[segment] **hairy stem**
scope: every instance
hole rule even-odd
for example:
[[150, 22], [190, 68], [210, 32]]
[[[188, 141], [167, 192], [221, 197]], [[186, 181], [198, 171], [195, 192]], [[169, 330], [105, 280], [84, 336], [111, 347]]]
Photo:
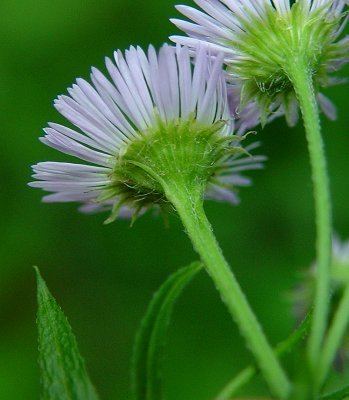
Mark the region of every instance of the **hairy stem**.
[[254, 355], [261, 370], [272, 392], [280, 399], [286, 399], [290, 390], [290, 384], [277, 358], [268, 342], [233, 273], [228, 265], [216, 240], [209, 222], [204, 212], [202, 199], [194, 195], [194, 197], [191, 189], [177, 181], [178, 182], [172, 182], [164, 187], [167, 197], [175, 207], [193, 244], [195, 249], [201, 257], [223, 300], [224, 301], [246, 340], [248, 346]]
[[[221, 391], [218, 395], [215, 400], [229, 400], [233, 398], [239, 390], [247, 384], [260, 372], [257, 366], [251, 365], [243, 370], [234, 377]], [[312, 315], [310, 312], [307, 316], [297, 329], [286, 339], [278, 344], [274, 349], [275, 353], [279, 358], [292, 351], [305, 337], [308, 333], [309, 328]]]
[[329, 271], [331, 259], [332, 213], [327, 165], [321, 131], [318, 107], [314, 91], [312, 76], [311, 72], [305, 61], [294, 58], [289, 64], [288, 73], [295, 89], [302, 113], [310, 157], [315, 202], [317, 237], [316, 244], [317, 262], [316, 291], [314, 303], [314, 311], [313, 322], [308, 344], [308, 356], [312, 370], [315, 371], [321, 350], [323, 340], [327, 325], [330, 293], [330, 275]]
[[318, 389], [320, 389], [326, 378], [330, 369], [331, 365], [334, 360], [337, 351], [341, 343], [349, 322], [349, 285], [347, 285], [342, 298], [340, 302], [332, 323], [326, 338], [320, 360], [319, 364], [318, 373], [318, 379], [317, 383]]

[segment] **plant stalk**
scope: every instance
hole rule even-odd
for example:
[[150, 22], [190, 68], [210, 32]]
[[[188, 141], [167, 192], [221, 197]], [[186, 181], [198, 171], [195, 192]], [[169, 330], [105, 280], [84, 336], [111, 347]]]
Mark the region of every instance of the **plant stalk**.
[[314, 311], [311, 331], [308, 344], [308, 356], [311, 368], [314, 374], [320, 356], [322, 344], [327, 326], [328, 319], [330, 292], [330, 268], [332, 248], [331, 242], [332, 238], [332, 213], [328, 173], [323, 141], [321, 134], [321, 130], [319, 112], [313, 84], [312, 73], [305, 60], [294, 57], [289, 63], [287, 72], [293, 84], [300, 106], [303, 118], [311, 164], [314, 196], [315, 200], [316, 226], [317, 231], [316, 248], [317, 271], [316, 282], [316, 291], [314, 303]]
[[327, 335], [324, 345], [319, 364], [318, 373], [318, 380], [317, 384], [318, 390], [320, 390], [327, 376], [332, 364], [334, 360], [338, 349], [341, 343], [349, 322], [349, 283], [345, 289], [332, 323]]
[[[233, 398], [236, 394], [242, 388], [252, 380], [260, 371], [255, 365], [250, 365], [241, 371], [223, 388], [215, 399], [216, 400], [229, 400]], [[287, 338], [283, 341], [278, 344], [274, 349], [275, 354], [280, 358], [291, 351], [307, 336], [312, 316], [312, 312], [310, 312], [302, 322], [298, 328]]]
[[290, 389], [290, 384], [287, 377], [266, 338], [259, 323], [249, 305], [234, 275], [225, 259], [213, 233], [212, 228], [204, 212], [202, 199], [197, 196], [193, 195], [192, 190], [185, 185], [178, 182], [171, 182], [164, 187], [167, 197], [175, 207], [193, 244], [194, 247], [202, 259], [206, 267], [207, 271], [213, 280], [222, 298], [240, 329], [246, 341], [249, 348], [253, 353], [262, 372], [273, 394], [280, 399], [287, 399]]

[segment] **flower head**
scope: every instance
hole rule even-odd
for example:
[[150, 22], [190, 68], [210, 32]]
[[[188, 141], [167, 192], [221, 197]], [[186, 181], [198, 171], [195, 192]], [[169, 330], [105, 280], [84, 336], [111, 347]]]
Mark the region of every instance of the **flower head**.
[[180, 46], [175, 47], [164, 45], [158, 53], [150, 45], [147, 54], [141, 49], [132, 47], [123, 54], [119, 51], [114, 53], [114, 62], [107, 57], [106, 64], [111, 80], [96, 68], [92, 68], [91, 78], [92, 84], [80, 78], [68, 91], [69, 95], [59, 96], [55, 103], [56, 109], [74, 125], [74, 129], [51, 122], [46, 130], [42, 142], [62, 152], [79, 158], [87, 163], [79, 164], [56, 162], [43, 162], [33, 166], [35, 182], [29, 184], [53, 193], [44, 197], [45, 202], [81, 202], [81, 211], [92, 212], [112, 210], [110, 221], [119, 216], [128, 216], [141, 213], [151, 206], [162, 207], [168, 203], [164, 182], [179, 176], [189, 186], [195, 186], [199, 196], [238, 203], [236, 188], [250, 184], [250, 180], [242, 175], [243, 171], [261, 168], [265, 157], [248, 157], [246, 152], [252, 150], [259, 144], [253, 144], [243, 150], [241, 142], [243, 138], [232, 134], [233, 122], [230, 116], [226, 85], [222, 70], [223, 55], [212, 56], [204, 45], [196, 52], [196, 64], [193, 68], [188, 48]]
[[[179, 28], [187, 33], [189, 37], [171, 36], [173, 41], [187, 45], [193, 48], [202, 42], [209, 43], [212, 49], [224, 52], [228, 78], [241, 93], [241, 109], [251, 101], [257, 101], [262, 122], [266, 122], [267, 117], [272, 113], [285, 113], [289, 124], [294, 125], [298, 118], [298, 106], [289, 77], [292, 64], [296, 62], [302, 62], [314, 79], [316, 89], [339, 82], [330, 75], [348, 61], [349, 37], [339, 38], [347, 21], [343, 12], [348, 0], [299, 0], [295, 2], [287, 0], [193, 0], [203, 11], [187, 6], [177, 6], [178, 10], [193, 22], [171, 19]], [[319, 105], [329, 118], [336, 118], [335, 109], [330, 101], [318, 91]]]

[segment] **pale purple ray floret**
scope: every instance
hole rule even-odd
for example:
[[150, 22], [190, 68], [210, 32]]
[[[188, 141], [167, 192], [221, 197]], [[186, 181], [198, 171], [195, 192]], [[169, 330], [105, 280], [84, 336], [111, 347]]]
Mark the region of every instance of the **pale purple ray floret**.
[[[118, 200], [118, 196], [110, 198], [103, 195], [112, 184], [113, 171], [119, 157], [131, 142], [139, 140], [157, 127], [160, 119], [162, 123], [186, 121], [193, 117], [203, 126], [210, 126], [219, 121], [225, 121], [219, 133], [223, 136], [233, 135], [234, 122], [230, 117], [226, 83], [222, 67], [223, 55], [212, 56], [206, 46], [200, 46], [195, 54], [195, 65], [187, 47], [163, 45], [158, 54], [151, 45], [146, 53], [140, 48], [132, 47], [123, 54], [119, 51], [114, 53], [114, 61], [106, 57], [106, 66], [110, 79], [97, 69], [92, 67], [91, 84], [80, 78], [68, 90], [68, 95], [61, 95], [54, 103], [57, 110], [73, 125], [71, 128], [51, 122], [46, 129], [42, 142], [62, 152], [80, 159], [86, 163], [80, 164], [61, 162], [42, 162], [33, 166], [35, 181], [29, 184], [33, 187], [40, 188], [51, 193], [42, 199], [46, 202], [77, 202], [82, 204], [80, 211], [91, 213], [110, 210]], [[224, 174], [216, 176], [208, 185], [206, 197], [238, 203], [238, 198], [234, 190], [239, 187], [249, 185], [251, 180], [242, 175], [244, 171], [263, 168], [264, 156], [252, 157], [241, 152], [228, 160]], [[122, 207], [120, 215], [126, 217], [132, 216], [134, 210], [131, 203]], [[252, 150], [259, 145], [254, 144], [248, 150]]]
[[[272, 12], [284, 16], [290, 13], [293, 2], [289, 0], [193, 0], [199, 8], [183, 5], [176, 6], [177, 10], [188, 19], [185, 20], [172, 17], [171, 21], [188, 36], [174, 35], [169, 38], [173, 41], [185, 45], [192, 49], [203, 43], [207, 44], [213, 52], [224, 52], [224, 63], [230, 68], [226, 79], [232, 84], [233, 98], [233, 103], [237, 102], [237, 106], [232, 109], [234, 117], [238, 109], [238, 117], [242, 118], [241, 123], [251, 127], [260, 122], [261, 117], [258, 105], [253, 99], [240, 108], [239, 91], [244, 83], [244, 77], [240, 77], [236, 67], [241, 67], [245, 61], [249, 62], [254, 59], [253, 54], [246, 54], [239, 45], [244, 39], [248, 33], [248, 24], [254, 25], [253, 21], [268, 21], [268, 13]], [[345, 6], [349, 4], [348, 0], [298, 0], [305, 5], [304, 9], [307, 14], [304, 19], [312, 17], [318, 9], [324, 9], [323, 14], [329, 19], [343, 21], [338, 23], [338, 29], [334, 28], [330, 38], [336, 44], [338, 49], [342, 49], [340, 56], [333, 52], [333, 59], [326, 61], [327, 72], [331, 73], [338, 70], [349, 61], [349, 35], [339, 40], [347, 21], [347, 17], [343, 18]], [[335, 106], [324, 94], [318, 93], [317, 97], [319, 106], [325, 115], [331, 119], [335, 119], [337, 115]], [[292, 98], [287, 108], [287, 122], [292, 126], [298, 122], [298, 106], [296, 98]], [[284, 114], [286, 110], [282, 102], [277, 101], [271, 105], [271, 119]], [[329, 77], [322, 86], [330, 86], [334, 84], [341, 83], [340, 79]]]

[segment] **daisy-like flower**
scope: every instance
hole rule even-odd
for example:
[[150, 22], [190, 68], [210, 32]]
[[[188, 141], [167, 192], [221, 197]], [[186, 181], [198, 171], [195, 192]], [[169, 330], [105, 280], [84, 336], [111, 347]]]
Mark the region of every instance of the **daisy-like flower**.
[[201, 42], [209, 43], [212, 49], [224, 52], [228, 77], [236, 90], [241, 92], [240, 113], [247, 104], [265, 124], [269, 115], [285, 113], [289, 124], [294, 125], [298, 119], [298, 106], [292, 83], [295, 65], [303, 64], [313, 78], [319, 104], [324, 113], [331, 119], [336, 118], [336, 111], [331, 101], [320, 92], [320, 88], [339, 83], [340, 80], [330, 75], [348, 62], [349, 37], [340, 38], [347, 19], [344, 10], [347, 0], [299, 0], [295, 2], [288, 0], [193, 0], [203, 11], [188, 6], [180, 5], [176, 8], [192, 22], [172, 18], [173, 23], [186, 33], [189, 37], [171, 36], [173, 41], [195, 48]]
[[194, 64], [188, 47], [164, 45], [157, 54], [153, 47], [149, 47], [147, 55], [140, 49], [131, 47], [124, 55], [119, 51], [114, 54], [114, 62], [107, 58], [106, 65], [111, 81], [96, 69], [92, 69], [92, 85], [80, 78], [68, 91], [70, 96], [60, 96], [55, 103], [56, 108], [78, 129], [74, 129], [51, 123], [42, 141], [47, 145], [83, 160], [84, 164], [59, 163], [45, 162], [33, 167], [36, 180], [30, 185], [52, 192], [44, 201], [80, 202], [84, 211], [112, 210], [108, 222], [114, 221], [120, 213], [135, 216], [152, 206], [163, 207], [170, 204], [175, 208], [194, 246], [227, 307], [237, 323], [272, 391], [279, 399], [286, 399], [290, 390], [290, 383], [224, 257], [203, 208], [204, 197], [237, 203], [236, 188], [250, 183], [249, 179], [241, 175], [245, 170], [262, 168], [263, 157], [252, 157], [247, 153], [259, 145], [254, 143], [244, 149], [242, 143], [245, 136], [233, 134], [234, 124], [230, 114], [226, 82], [223, 70], [223, 54], [212, 54], [205, 45], [196, 50]]
[[263, 168], [264, 156], [251, 157], [247, 153], [259, 146], [257, 142], [243, 149], [241, 143], [243, 137], [233, 134], [233, 122], [230, 116], [226, 85], [222, 70], [223, 56], [212, 57], [204, 45], [198, 50], [194, 68], [187, 47], [163, 45], [158, 55], [153, 47], [149, 47], [147, 54], [141, 49], [132, 47], [123, 54], [119, 51], [114, 53], [114, 61], [106, 58], [106, 66], [111, 80], [95, 68], [91, 69], [91, 84], [80, 78], [68, 91], [69, 95], [59, 96], [55, 103], [56, 108], [75, 128], [52, 123], [46, 129], [42, 142], [62, 152], [81, 159], [87, 163], [41, 162], [33, 167], [35, 181], [29, 185], [52, 193], [44, 197], [44, 202], [80, 202], [82, 212], [95, 212], [113, 210], [109, 222], [117, 217], [137, 215], [152, 206], [165, 207], [169, 200], [163, 184], [178, 175], [184, 177], [187, 185], [199, 185], [198, 194], [213, 199], [238, 203], [237, 188], [250, 184], [250, 179], [242, 175], [244, 171]]

